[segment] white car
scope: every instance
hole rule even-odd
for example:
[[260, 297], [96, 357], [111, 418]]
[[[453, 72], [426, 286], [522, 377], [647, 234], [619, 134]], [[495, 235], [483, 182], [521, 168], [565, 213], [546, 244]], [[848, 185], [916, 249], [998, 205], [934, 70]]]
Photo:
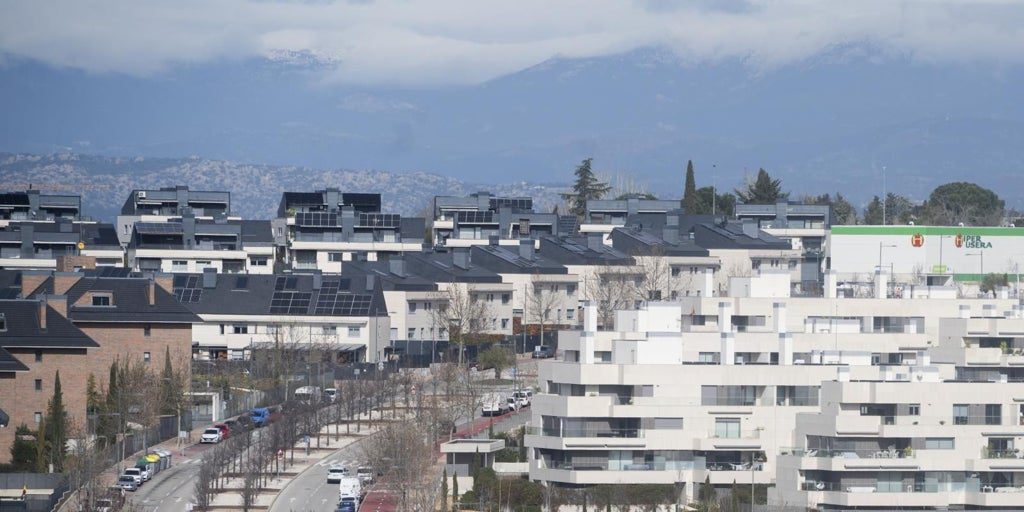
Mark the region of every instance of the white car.
[[371, 484], [373, 481], [373, 470], [368, 467], [360, 467], [357, 469], [356, 476], [362, 484]]
[[202, 435], [200, 441], [202, 443], [210, 443], [215, 444], [219, 443], [222, 439], [222, 433], [220, 429], [215, 427], [210, 427], [205, 429]]
[[338, 397], [338, 390], [335, 388], [326, 388], [324, 391], [325, 398], [332, 403], [336, 402]]
[[341, 479], [349, 475], [349, 471], [344, 465], [336, 464], [331, 466], [328, 470], [327, 477], [327, 483], [339, 483]]
[[135, 467], [124, 469], [124, 471], [121, 477], [128, 476], [133, 479], [137, 486], [142, 484], [143, 480], [142, 473], [140, 469]]
[[140, 470], [143, 482], [149, 481], [152, 477], [152, 473], [148, 466], [136, 466], [136, 468]]
[[512, 395], [517, 401], [519, 408], [531, 406], [532, 396], [531, 398], [532, 393], [525, 391], [517, 391]]

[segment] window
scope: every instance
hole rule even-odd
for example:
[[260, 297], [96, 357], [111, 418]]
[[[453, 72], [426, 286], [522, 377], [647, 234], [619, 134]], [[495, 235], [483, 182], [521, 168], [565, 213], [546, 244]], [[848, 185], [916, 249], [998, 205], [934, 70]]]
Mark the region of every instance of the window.
[[700, 352], [698, 358], [698, 362], [706, 364], [711, 364], [716, 363], [717, 359], [718, 353], [712, 352]]
[[575, 309], [567, 309], [566, 312], [566, 319], [571, 320], [574, 318]]
[[720, 438], [740, 438], [740, 422], [739, 418], [716, 418], [715, 423], [715, 437]]
[[488, 293], [486, 297], [488, 297], [485, 299], [489, 302], [493, 302], [495, 299], [495, 294], [491, 293]]
[[41, 350], [36, 350], [35, 353], [35, 362], [42, 362], [43, 360], [43, 351]]
[[407, 339], [415, 339], [416, 328], [408, 328], [407, 337]]
[[343, 253], [339, 252], [329, 252], [328, 255], [328, 261], [333, 262], [342, 262], [343, 260]]
[[42, 379], [35, 379], [34, 382], [34, 387], [35, 391], [42, 391]]
[[358, 326], [351, 326], [349, 327], [348, 328], [348, 337], [359, 337], [361, 332], [361, 328]]
[[925, 449], [954, 449], [955, 445], [953, 438], [925, 438]]
[[220, 324], [219, 327], [219, 331], [221, 335], [224, 335], [225, 333], [225, 326], [224, 324]]
[[111, 294], [92, 294], [92, 306], [103, 307], [107, 307], [112, 305], [112, 298]]
[[567, 284], [566, 287], [566, 294], [571, 295], [575, 294], [576, 290], [576, 285], [574, 284]]
[[40, 412], [35, 412], [34, 415], [34, 419], [36, 424], [40, 424], [42, 421], [42, 413]]
[[250, 266], [267, 266], [268, 264], [268, 259], [266, 258], [250, 258]]
[[6, 331], [6, 321], [4, 313], [0, 313], [0, 332]]
[[908, 415], [911, 416], [919, 416], [920, 414], [920, 404], [910, 404], [908, 408]]
[[327, 335], [333, 336], [337, 334], [337, 326], [331, 325], [327, 325], [322, 327], [322, 334]]
[[413, 301], [408, 301], [408, 306], [410, 314], [411, 313], [415, 313], [417, 308], [417, 303]]
[[143, 355], [143, 360], [145, 363], [149, 363], [151, 360], [151, 353], [149, 352], [144, 352]]
[[682, 268], [675, 266], [671, 267], [671, 274], [674, 278], [680, 275], [681, 269]]
[[171, 268], [172, 272], [186, 272], [188, 268], [187, 261], [183, 260], [172, 260], [171, 264]]
[[1000, 425], [1002, 421], [1002, 408], [1001, 404], [985, 404], [985, 425]]
[[502, 329], [506, 329], [508, 328], [509, 320], [510, 319], [504, 318], [502, 319], [501, 320], [501, 327]]
[[969, 407], [965, 404], [953, 404], [953, 409], [954, 425], [964, 425], [968, 424], [968, 413]]
[[279, 333], [280, 329], [278, 325], [267, 325], [266, 328], [266, 333], [271, 335], [275, 335]]
[[683, 429], [683, 418], [653, 418], [653, 429], [658, 430], [664, 429], [679, 430]]
[[214, 268], [211, 261], [207, 260], [197, 260], [196, 263], [197, 270], [202, 270], [208, 268]]
[[797, 266], [797, 261], [795, 260], [791, 260], [788, 262], [790, 270], [791, 269], [795, 269]]
[[233, 334], [248, 334], [248, 325], [233, 325]]
[[509, 304], [510, 302], [510, 294], [508, 293], [503, 293], [501, 297], [501, 300], [502, 304]]

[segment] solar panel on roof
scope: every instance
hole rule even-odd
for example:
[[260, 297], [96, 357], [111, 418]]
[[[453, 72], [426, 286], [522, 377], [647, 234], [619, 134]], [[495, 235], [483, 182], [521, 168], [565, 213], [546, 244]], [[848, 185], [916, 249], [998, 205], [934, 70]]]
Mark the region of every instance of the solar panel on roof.
[[175, 299], [182, 303], [196, 303], [201, 300], [203, 289], [197, 289], [181, 288], [174, 290]]
[[278, 314], [293, 315], [304, 314], [308, 311], [311, 301], [312, 293], [308, 292], [282, 291], [278, 291], [273, 294], [269, 311], [270, 314]]
[[367, 213], [361, 213], [359, 216], [359, 226], [364, 227], [381, 227], [392, 228], [400, 226], [401, 215], [396, 214]]
[[249, 276], [244, 275], [236, 276], [235, 289], [246, 289], [248, 285]]
[[182, 234], [182, 226], [180, 223], [172, 222], [166, 223], [135, 223], [135, 230], [141, 234], [159, 235], [170, 234]]
[[275, 290], [279, 291], [284, 290], [295, 290], [297, 287], [297, 277], [291, 276], [278, 276], [275, 281]]
[[301, 226], [316, 227], [334, 227], [338, 226], [338, 214], [325, 212], [300, 212], [296, 214], [296, 224]]
[[368, 316], [371, 302], [372, 302], [372, 296], [363, 294], [339, 293], [333, 294], [325, 294], [321, 293], [317, 300], [314, 314], [324, 316]]
[[456, 212], [456, 220], [460, 223], [493, 223], [493, 212], [489, 211], [482, 212], [480, 211], [465, 211], [463, 212]]

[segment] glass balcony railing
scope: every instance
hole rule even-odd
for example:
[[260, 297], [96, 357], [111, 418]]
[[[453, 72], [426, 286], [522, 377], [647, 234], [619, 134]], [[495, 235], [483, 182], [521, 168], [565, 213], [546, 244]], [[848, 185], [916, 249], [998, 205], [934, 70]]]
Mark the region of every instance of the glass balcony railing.
[[780, 455], [789, 455], [803, 457], [832, 458], [853, 459], [911, 459], [916, 457], [915, 451], [909, 448], [897, 449], [811, 449], [789, 448], [780, 448]]
[[604, 428], [596, 427], [574, 428], [549, 429], [534, 427], [528, 427], [527, 434], [549, 437], [574, 438], [639, 438], [643, 437], [643, 430], [636, 428]]

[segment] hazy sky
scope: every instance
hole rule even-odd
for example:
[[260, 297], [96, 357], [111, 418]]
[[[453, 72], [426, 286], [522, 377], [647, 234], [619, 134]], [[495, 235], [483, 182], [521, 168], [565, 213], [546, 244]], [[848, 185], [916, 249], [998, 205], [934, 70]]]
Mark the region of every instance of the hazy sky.
[[788, 65], [844, 45], [867, 45], [878, 52], [930, 63], [990, 62], [1019, 64], [1024, 58], [1024, 2], [1017, 0], [842, 0], [836, 1], [774, 0], [672, 1], [530, 0], [491, 2], [476, 0], [382, 1], [293, 1], [195, 0], [139, 1], [28, 0], [3, 2], [0, 8], [0, 59], [32, 59], [59, 67], [156, 77], [182, 66], [296, 51], [308, 52], [329, 65], [313, 79], [333, 83], [376, 85], [432, 85], [480, 83], [556, 57], [590, 57], [612, 55], [648, 46], [666, 47], [684, 60], [698, 63], [740, 57], [756, 70]]

